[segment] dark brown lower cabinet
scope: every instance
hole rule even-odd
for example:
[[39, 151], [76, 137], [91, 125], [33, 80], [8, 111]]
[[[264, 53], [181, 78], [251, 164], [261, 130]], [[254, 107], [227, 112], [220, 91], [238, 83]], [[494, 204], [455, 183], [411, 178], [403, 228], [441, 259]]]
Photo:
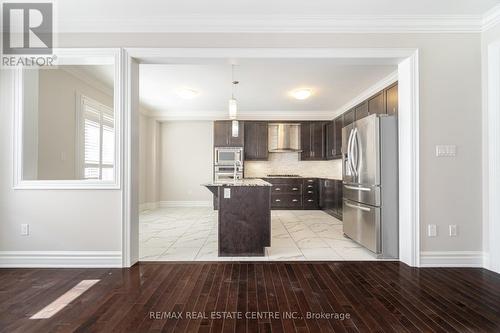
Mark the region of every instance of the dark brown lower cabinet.
[[271, 209], [294, 209], [298, 210], [307, 209], [319, 209], [319, 180], [316, 178], [266, 178], [264, 179], [274, 185], [271, 188]]
[[323, 179], [319, 179], [319, 208], [340, 220], [342, 220], [342, 180]]

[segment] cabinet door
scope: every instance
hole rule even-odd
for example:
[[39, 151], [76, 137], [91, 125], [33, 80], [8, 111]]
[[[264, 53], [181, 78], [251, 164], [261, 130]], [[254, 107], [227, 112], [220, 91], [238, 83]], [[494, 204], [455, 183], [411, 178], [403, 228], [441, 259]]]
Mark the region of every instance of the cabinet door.
[[214, 146], [217, 147], [226, 147], [230, 145], [229, 139], [230, 131], [230, 122], [226, 121], [215, 121], [214, 124]]
[[368, 111], [370, 115], [373, 114], [385, 114], [386, 112], [385, 104], [384, 91], [380, 92], [376, 95], [372, 97], [368, 100]]
[[268, 130], [266, 122], [246, 121], [244, 126], [245, 130], [244, 137], [244, 146], [245, 160], [268, 160]]
[[258, 138], [256, 130], [257, 128], [256, 122], [246, 121], [244, 127], [245, 127], [244, 140], [244, 150], [245, 160], [255, 160], [258, 155], [257, 149], [258, 145]]
[[262, 160], [267, 160], [268, 158], [268, 123], [266, 122], [257, 122], [256, 125], [256, 130], [255, 128], [257, 139], [257, 159]]
[[392, 115], [397, 115], [398, 113], [398, 85], [397, 83], [387, 89], [386, 90], [386, 110], [387, 114]]
[[312, 157], [311, 133], [311, 122], [302, 122], [301, 125], [301, 151], [302, 149], [301, 156], [301, 160], [310, 160]]
[[344, 127], [351, 124], [355, 121], [355, 109], [352, 109], [344, 113], [343, 118], [343, 127]]
[[311, 140], [312, 160], [325, 160], [325, 122], [313, 122], [310, 127], [311, 131]]
[[361, 104], [355, 107], [355, 119], [358, 120], [363, 118], [369, 115], [368, 107], [368, 103], [366, 101]]
[[334, 140], [334, 158], [341, 158], [342, 156], [342, 136], [343, 120], [343, 116], [338, 116], [334, 121], [334, 135], [335, 133]]
[[329, 122], [325, 125], [326, 145], [326, 159], [329, 160], [333, 159], [335, 155], [335, 133], [334, 122], [332, 121], [333, 122]]

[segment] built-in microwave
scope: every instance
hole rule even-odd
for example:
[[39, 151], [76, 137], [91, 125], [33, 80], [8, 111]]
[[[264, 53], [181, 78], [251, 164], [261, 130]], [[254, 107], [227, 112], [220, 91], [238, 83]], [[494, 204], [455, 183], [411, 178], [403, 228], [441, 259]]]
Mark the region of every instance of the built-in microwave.
[[239, 147], [216, 147], [215, 149], [214, 164], [217, 166], [226, 165], [230, 165], [232, 166], [236, 164], [241, 166], [243, 163], [243, 148]]

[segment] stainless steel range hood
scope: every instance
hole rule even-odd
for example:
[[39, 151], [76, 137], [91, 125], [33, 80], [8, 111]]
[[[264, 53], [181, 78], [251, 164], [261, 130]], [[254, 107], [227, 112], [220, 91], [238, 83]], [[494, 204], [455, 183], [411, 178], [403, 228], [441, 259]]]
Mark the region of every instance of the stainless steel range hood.
[[268, 123], [268, 148], [269, 152], [301, 152], [300, 137], [300, 123]]

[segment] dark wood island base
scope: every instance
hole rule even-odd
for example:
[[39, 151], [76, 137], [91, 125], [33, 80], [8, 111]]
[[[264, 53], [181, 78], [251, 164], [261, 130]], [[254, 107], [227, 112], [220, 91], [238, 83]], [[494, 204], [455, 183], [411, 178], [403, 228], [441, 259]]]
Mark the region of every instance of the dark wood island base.
[[265, 247], [270, 247], [271, 237], [271, 184], [261, 180], [250, 179], [252, 180], [243, 180], [237, 183], [222, 184], [204, 184], [214, 195], [218, 197], [218, 253], [220, 257], [245, 256], [265, 256]]

